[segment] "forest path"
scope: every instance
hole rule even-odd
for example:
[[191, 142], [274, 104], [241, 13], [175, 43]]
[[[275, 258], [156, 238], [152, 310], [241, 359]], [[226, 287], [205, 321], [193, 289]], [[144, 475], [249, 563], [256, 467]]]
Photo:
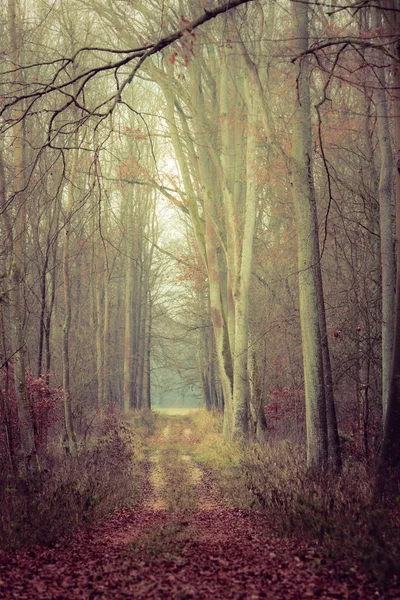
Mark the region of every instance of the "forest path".
[[39, 548], [20, 551], [15, 556], [0, 556], [0, 598], [23, 600], [116, 599], [252, 599], [355, 599], [384, 598], [375, 588], [368, 585], [363, 577], [355, 571], [339, 577], [333, 565], [322, 560], [317, 550], [294, 540], [277, 538], [271, 534], [262, 515], [247, 512], [226, 506], [215, 490], [209, 477], [193, 458], [196, 436], [189, 417], [164, 417], [163, 425], [150, 441], [148, 450], [147, 479], [141, 508], [123, 511], [98, 523], [88, 531], [83, 531], [50, 549]]

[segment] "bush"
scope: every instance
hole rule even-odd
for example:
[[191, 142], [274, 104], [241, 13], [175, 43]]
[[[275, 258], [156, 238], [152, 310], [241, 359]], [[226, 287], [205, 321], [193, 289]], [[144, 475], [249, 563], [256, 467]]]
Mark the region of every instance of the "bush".
[[149, 410], [137, 410], [131, 412], [128, 418], [129, 421], [132, 425], [137, 435], [144, 439], [155, 435], [161, 419], [160, 415], [153, 411]]
[[318, 475], [308, 470], [303, 449], [295, 444], [284, 442], [278, 444], [252, 447], [243, 452], [240, 459], [231, 471], [230, 477], [225, 473], [219, 480], [230, 500], [240, 504], [242, 508], [262, 509], [279, 535], [289, 534], [320, 544], [328, 556], [341, 560], [354, 560], [363, 566], [369, 575], [382, 582], [389, 582], [392, 576], [400, 574], [400, 529], [395, 518], [397, 498], [392, 506], [377, 506], [374, 502], [372, 480], [363, 466], [355, 462], [346, 464], [341, 477], [326, 473]]
[[[62, 392], [58, 389], [49, 387], [45, 377], [35, 378], [31, 371], [27, 368], [26, 377], [27, 393], [33, 422], [35, 445], [39, 457], [45, 456], [48, 448], [49, 441], [56, 430], [60, 431], [63, 426]], [[7, 370], [0, 370], [0, 471], [8, 468], [11, 462], [15, 462], [20, 449], [20, 441], [17, 404], [14, 381], [14, 370], [12, 365], [8, 365]]]
[[223, 440], [219, 432], [221, 428], [221, 418], [199, 412], [195, 418], [197, 422], [196, 431], [200, 440], [196, 448], [196, 459], [206, 464], [212, 471], [213, 479], [222, 495], [230, 505], [246, 510], [261, 510], [277, 535], [293, 535], [311, 543], [319, 543], [328, 557], [362, 565], [371, 577], [384, 583], [391, 581], [392, 575], [400, 575], [400, 539], [399, 498], [393, 494], [385, 505], [377, 505], [374, 500], [373, 489], [373, 479], [365, 464], [355, 460], [347, 460], [340, 476], [324, 473], [318, 475], [307, 468], [304, 446], [290, 441], [275, 441], [271, 443], [242, 446]]
[[0, 477], [0, 503], [2, 507], [0, 518], [0, 546], [8, 549], [35, 543], [52, 544], [56, 539], [70, 534], [79, 526], [90, 524], [94, 519], [110, 513], [117, 509], [134, 505], [138, 499], [140, 483], [140, 477], [134, 437], [129, 427], [115, 417], [104, 421], [102, 434], [88, 441], [75, 457], [66, 456], [61, 449], [55, 450], [52, 455], [47, 454], [41, 461], [41, 471], [28, 481], [17, 475], [5, 471]]

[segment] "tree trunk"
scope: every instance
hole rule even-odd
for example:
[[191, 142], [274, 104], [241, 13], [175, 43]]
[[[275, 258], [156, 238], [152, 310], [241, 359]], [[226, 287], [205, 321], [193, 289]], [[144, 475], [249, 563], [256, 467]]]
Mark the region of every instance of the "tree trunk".
[[[293, 88], [297, 90], [295, 110], [293, 122], [292, 176], [293, 195], [296, 213], [298, 238], [299, 293], [306, 406], [307, 459], [309, 467], [318, 468], [325, 467], [328, 459], [328, 443], [321, 334], [319, 321], [318, 280], [317, 271], [320, 267], [317, 214], [312, 171], [311, 115], [310, 106], [309, 59], [306, 55], [301, 62], [299, 73], [295, 73]], [[294, 49], [295, 54], [300, 55], [308, 49], [308, 4], [291, 2]]]
[[[375, 94], [375, 101], [377, 116], [377, 127], [379, 142], [380, 158], [379, 195], [380, 223], [380, 246], [382, 281], [382, 398], [383, 424], [385, 421], [390, 383], [390, 373], [393, 348], [395, 304], [396, 274], [396, 267], [394, 258], [392, 197], [393, 183], [393, 157], [390, 134], [386, 93], [386, 81], [384, 69], [378, 69], [380, 79]], [[382, 26], [380, 11], [373, 7], [373, 27], [377, 29]], [[377, 66], [382, 64], [382, 58], [379, 52], [375, 60]]]
[[328, 339], [326, 321], [325, 302], [324, 297], [322, 275], [320, 267], [320, 262], [317, 265], [317, 286], [318, 300], [319, 322], [319, 327], [321, 339], [324, 380], [327, 422], [327, 431], [328, 453], [329, 463], [333, 470], [339, 473], [342, 468], [342, 463], [340, 441], [338, 430], [334, 395], [333, 380]]
[[250, 388], [250, 401], [249, 405], [250, 411], [251, 426], [250, 435], [252, 439], [260, 443], [265, 443], [268, 439], [268, 428], [263, 403], [262, 383], [257, 362], [256, 353], [250, 350], [248, 353], [248, 365]]
[[250, 85], [246, 90], [247, 118], [247, 171], [244, 216], [244, 223], [240, 261], [239, 282], [234, 294], [235, 308], [235, 338], [233, 384], [233, 436], [239, 438], [248, 435], [249, 405], [249, 392], [248, 361], [247, 357], [249, 334], [248, 318], [249, 304], [249, 292], [253, 252], [253, 244], [255, 228], [257, 200], [255, 182], [256, 148], [256, 116], [252, 89]]
[[[33, 419], [27, 391], [25, 370], [26, 350], [26, 345], [24, 337], [24, 328], [25, 314], [23, 294], [23, 279], [25, 248], [26, 216], [25, 197], [24, 193], [25, 183], [23, 112], [21, 108], [14, 108], [15, 124], [13, 128], [14, 139], [13, 144], [13, 165], [14, 169], [13, 190], [16, 206], [15, 212], [16, 216], [13, 235], [13, 247], [10, 277], [11, 289], [11, 300], [13, 324], [14, 375], [22, 458], [24, 465], [24, 470], [29, 471], [36, 468], [37, 463], [34, 436]], [[11, 58], [14, 67], [18, 68], [20, 61], [21, 30], [18, 15], [17, 0], [8, 0], [8, 12]], [[15, 76], [19, 83], [21, 76], [18, 72]]]
[[148, 306], [147, 329], [146, 334], [145, 357], [144, 356], [145, 362], [144, 376], [145, 378], [144, 390], [143, 407], [147, 410], [151, 410], [151, 346], [152, 324], [152, 301], [150, 289], [149, 288], [147, 298]]
[[[45, 379], [48, 386], [50, 381], [51, 359], [51, 324], [53, 311], [55, 302], [56, 288], [56, 271], [58, 248], [58, 235], [54, 238], [51, 256], [51, 266], [47, 274], [47, 286], [51, 292], [46, 295], [47, 304], [46, 302], [45, 333], [45, 353], [46, 357], [45, 370]], [[54, 219], [54, 232], [58, 232], [59, 228], [59, 224], [61, 203], [59, 198], [57, 196]]]
[[95, 277], [96, 283], [95, 295], [96, 301], [96, 365], [98, 390], [97, 391], [97, 405], [100, 410], [103, 406], [104, 394], [104, 356], [103, 358], [104, 342], [103, 315], [103, 285], [104, 275], [103, 271], [104, 267], [102, 253], [101, 243], [99, 243], [97, 249], [97, 256], [95, 261], [96, 269]]
[[72, 416], [72, 405], [70, 381], [70, 369], [69, 338], [71, 326], [71, 317], [72, 313], [71, 308], [70, 271], [70, 250], [71, 226], [74, 208], [74, 187], [76, 179], [77, 164], [78, 158], [78, 135], [75, 134], [74, 144], [75, 148], [72, 152], [72, 160], [70, 176], [68, 186], [68, 195], [67, 208], [65, 218], [65, 224], [63, 258], [64, 307], [65, 313], [63, 331], [63, 380], [64, 408], [66, 432], [69, 453], [74, 456], [77, 450], [77, 445]]
[[[385, 421], [383, 442], [381, 448], [380, 459], [378, 469], [378, 490], [382, 492], [387, 474], [391, 469], [399, 469], [400, 465], [400, 245], [399, 241], [400, 235], [400, 61], [400, 43], [397, 41], [393, 51], [398, 60], [393, 59], [393, 83], [395, 134], [395, 162], [396, 208], [396, 233], [397, 243], [396, 247], [397, 263], [395, 309], [395, 323], [388, 402]], [[395, 0], [394, 5], [397, 11], [392, 13], [390, 18], [394, 21], [392, 32], [396, 36], [399, 30], [399, 18], [400, 4], [399, 0]]]
[[132, 215], [132, 200], [126, 199], [127, 204], [126, 209], [126, 247], [125, 270], [125, 324], [124, 347], [124, 367], [123, 404], [124, 412], [127, 413], [131, 410], [133, 382], [132, 379], [132, 297], [132, 274], [133, 246]]
[[110, 376], [109, 353], [110, 336], [109, 325], [110, 318], [109, 285], [109, 277], [108, 266], [106, 261], [107, 257], [104, 256], [105, 263], [104, 267], [103, 288], [104, 292], [103, 313], [103, 387], [103, 403], [107, 404], [110, 400]]

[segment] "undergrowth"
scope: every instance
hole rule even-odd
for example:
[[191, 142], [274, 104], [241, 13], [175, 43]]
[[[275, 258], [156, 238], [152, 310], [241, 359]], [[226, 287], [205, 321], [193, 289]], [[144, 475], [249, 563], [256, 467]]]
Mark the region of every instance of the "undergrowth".
[[144, 443], [152, 436], [156, 433], [160, 426], [160, 421], [162, 421], [162, 416], [153, 411], [145, 410], [139, 410], [137, 411], [133, 411], [129, 419], [129, 422], [135, 432], [135, 435], [139, 438], [142, 443]]
[[338, 476], [327, 473], [317, 475], [308, 470], [303, 446], [286, 441], [276, 441], [270, 444], [241, 446], [231, 442], [226, 442], [221, 435], [222, 421], [220, 416], [200, 412], [194, 418], [197, 433], [200, 440], [195, 449], [195, 459], [212, 469], [215, 482], [228, 504], [244, 509], [262, 511], [274, 530], [280, 535], [292, 535], [320, 545], [329, 557], [345, 562], [360, 564], [372, 578], [384, 584], [390, 582], [393, 576], [400, 576], [400, 543], [399, 498], [394, 495], [385, 504], [379, 505], [374, 501], [372, 476], [362, 464], [350, 459], [345, 462], [342, 474]]
[[113, 415], [98, 423], [75, 457], [67, 456], [60, 447], [54, 447], [41, 460], [41, 470], [27, 479], [17, 474], [5, 471], [0, 476], [0, 547], [8, 549], [14, 549], [24, 545], [41, 544], [51, 544], [61, 537], [71, 534], [78, 527], [90, 524], [94, 519], [107, 515], [120, 508], [135, 505], [139, 497], [141, 474], [139, 459], [140, 445], [130, 426]]

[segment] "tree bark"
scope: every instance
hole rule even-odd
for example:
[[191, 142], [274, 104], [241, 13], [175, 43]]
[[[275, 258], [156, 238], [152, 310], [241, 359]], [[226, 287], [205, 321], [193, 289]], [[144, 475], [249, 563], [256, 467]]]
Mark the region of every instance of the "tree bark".
[[72, 411], [72, 404], [70, 380], [70, 367], [69, 338], [71, 327], [72, 310], [71, 305], [70, 266], [70, 244], [72, 220], [74, 207], [74, 187], [76, 178], [78, 155], [78, 134], [75, 134], [74, 144], [75, 148], [72, 152], [71, 168], [68, 185], [68, 196], [64, 230], [63, 265], [64, 305], [65, 313], [63, 331], [63, 381], [64, 409], [66, 432], [69, 453], [73, 456], [77, 453], [77, 442], [73, 424]]
[[[320, 269], [317, 214], [312, 169], [311, 116], [310, 106], [309, 59], [307, 54], [301, 62], [300, 71], [294, 75], [293, 88], [297, 91], [293, 124], [292, 173], [293, 198], [296, 212], [298, 243], [299, 292], [306, 407], [307, 451], [307, 462], [310, 467], [319, 469], [327, 466], [328, 456], [328, 443], [322, 347], [319, 314], [317, 269]], [[292, 2], [291, 8], [294, 45], [294, 54], [299, 55], [308, 49], [308, 4]]]
[[[25, 370], [26, 352], [26, 344], [24, 336], [24, 327], [25, 315], [23, 295], [23, 279], [25, 248], [26, 214], [25, 197], [24, 193], [25, 185], [23, 114], [23, 108], [14, 108], [15, 124], [13, 128], [14, 137], [13, 146], [13, 165], [14, 171], [13, 190], [16, 206], [15, 211], [16, 215], [12, 239], [13, 245], [11, 270], [10, 274], [13, 327], [14, 365], [14, 376], [23, 467], [26, 472], [35, 470], [37, 464], [32, 413], [27, 391]], [[8, 0], [9, 35], [10, 39], [12, 67], [18, 68], [20, 64], [21, 29], [19, 21], [19, 7], [16, 0]], [[16, 72], [17, 83], [21, 78], [21, 74]]]
[[247, 118], [247, 153], [246, 160], [247, 166], [243, 237], [242, 235], [239, 275], [239, 282], [234, 293], [235, 309], [235, 340], [233, 382], [233, 436], [239, 438], [248, 435], [249, 407], [249, 396], [248, 357], [247, 358], [249, 335], [248, 315], [249, 309], [249, 292], [253, 253], [253, 244], [255, 229], [257, 200], [255, 178], [256, 150], [256, 128], [257, 122], [252, 87], [248, 86], [246, 90]]
[[[384, 69], [378, 69], [380, 79], [375, 94], [375, 103], [377, 115], [377, 128], [379, 141], [380, 155], [379, 193], [380, 229], [380, 246], [382, 281], [382, 399], [383, 425], [385, 420], [389, 394], [391, 363], [393, 348], [394, 328], [396, 276], [396, 267], [394, 257], [393, 230], [393, 212], [392, 208], [393, 188], [393, 160], [386, 93], [386, 79]], [[380, 12], [377, 8], [373, 8], [373, 27], [377, 29], [382, 26]], [[376, 58], [377, 65], [381, 65], [383, 61], [378, 52]]]
[[[377, 486], [379, 491], [383, 490], [387, 473], [394, 470], [398, 470], [400, 466], [400, 245], [399, 241], [400, 237], [400, 61], [400, 43], [396, 42], [393, 52], [398, 59], [392, 62], [393, 74], [394, 117], [395, 127], [395, 160], [394, 167], [395, 171], [396, 207], [396, 233], [397, 243], [396, 247], [397, 261], [395, 308], [395, 323], [388, 402], [385, 421], [383, 442], [381, 448], [378, 470], [378, 479]], [[399, 16], [400, 6], [399, 0], [394, 0], [393, 5], [397, 10], [392, 13], [390, 17], [392, 21], [392, 31], [394, 35], [398, 34], [400, 22]]]
[[132, 201], [128, 198], [124, 198], [127, 203], [126, 210], [126, 246], [125, 269], [125, 323], [124, 346], [124, 365], [123, 388], [123, 407], [125, 414], [131, 410], [133, 381], [132, 380], [132, 319], [132, 272], [133, 246], [132, 215]]

